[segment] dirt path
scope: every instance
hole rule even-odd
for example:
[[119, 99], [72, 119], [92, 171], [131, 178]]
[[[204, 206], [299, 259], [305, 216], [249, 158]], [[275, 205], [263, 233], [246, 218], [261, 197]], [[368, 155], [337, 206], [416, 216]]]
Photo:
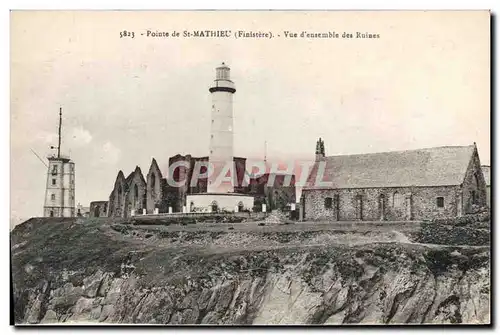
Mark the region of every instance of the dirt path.
[[[410, 247], [436, 249], [451, 248], [461, 248], [488, 249], [488, 246], [446, 245], [412, 242], [407, 235], [419, 230], [419, 225], [414, 223], [390, 223], [386, 225], [374, 224], [370, 225], [366, 224], [357, 225], [350, 222], [340, 226], [330, 223], [322, 223], [318, 224], [304, 223], [288, 225], [259, 226], [254, 223], [200, 225], [186, 226], [168, 226], [150, 225], [146, 226], [124, 225], [127, 229], [126, 234], [110, 229], [106, 232], [111, 238], [129, 242], [132, 245], [161, 250], [176, 250], [183, 253], [219, 254], [284, 249], [324, 248], [331, 246], [340, 246], [353, 247], [374, 244], [392, 244], [396, 243]], [[184, 232], [187, 233], [161, 236], [163, 232]], [[312, 232], [312, 235], [304, 235], [303, 232]], [[286, 234], [282, 240], [280, 233]], [[229, 230], [230, 226], [235, 229]]]
[[[219, 254], [236, 254], [244, 252], [250, 252], [272, 250], [284, 250], [319, 249], [326, 247], [345, 246], [349, 244], [346, 243], [332, 243], [328, 244], [287, 244], [272, 246], [252, 246], [243, 248], [233, 247], [228, 247], [198, 246], [184, 247], [182, 248], [186, 253], [193, 254], [214, 255]], [[357, 243], [351, 244], [348, 246], [360, 246], [374, 244], [400, 244], [405, 245], [410, 248], [437, 249], [446, 249], [451, 247], [461, 249], [467, 248], [474, 249], [480, 249], [489, 250], [489, 247], [485, 246], [470, 246], [448, 245], [427, 244], [417, 243], [402, 243], [395, 241], [391, 242], [383, 242]]]
[[292, 224], [267, 224], [259, 227], [259, 222], [229, 223], [203, 223], [184, 225], [171, 225], [167, 226], [163, 225], [129, 225], [135, 229], [139, 229], [165, 231], [190, 231], [194, 232], [207, 231], [222, 231], [245, 232], [289, 232], [312, 231], [353, 231], [357, 232], [376, 231], [385, 232], [397, 229], [399, 231], [417, 231], [420, 227], [420, 222], [416, 221], [397, 221], [393, 222], [387, 221], [338, 221], [326, 222], [296, 222]]

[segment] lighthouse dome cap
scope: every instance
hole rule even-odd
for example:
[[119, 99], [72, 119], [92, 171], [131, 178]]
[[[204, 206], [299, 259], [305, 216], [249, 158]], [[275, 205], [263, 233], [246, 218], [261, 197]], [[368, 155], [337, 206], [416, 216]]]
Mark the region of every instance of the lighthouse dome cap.
[[220, 66], [216, 68], [220, 69], [223, 68], [229, 69], [229, 66], [226, 65], [225, 62], [222, 62]]

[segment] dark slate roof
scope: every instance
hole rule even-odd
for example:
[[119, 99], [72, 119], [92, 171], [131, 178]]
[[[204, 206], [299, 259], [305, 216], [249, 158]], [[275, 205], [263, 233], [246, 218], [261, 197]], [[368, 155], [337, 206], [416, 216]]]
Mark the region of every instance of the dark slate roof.
[[489, 186], [491, 185], [490, 176], [491, 171], [491, 167], [489, 166], [483, 165], [485, 166], [481, 166], [482, 171], [483, 173], [486, 185]]
[[[465, 174], [474, 151], [475, 145], [468, 146], [451, 146], [402, 151], [335, 156], [325, 157], [326, 166], [323, 181], [333, 181], [333, 186], [328, 188], [364, 188], [387, 187], [428, 186], [460, 185], [464, 181]], [[314, 187], [318, 166], [316, 162], [308, 178], [307, 189], [320, 189], [326, 187]]]

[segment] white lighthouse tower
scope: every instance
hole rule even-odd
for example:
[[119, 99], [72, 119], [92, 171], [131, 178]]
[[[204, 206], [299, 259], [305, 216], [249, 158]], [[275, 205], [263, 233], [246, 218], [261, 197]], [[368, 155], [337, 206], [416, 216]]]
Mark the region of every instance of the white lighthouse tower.
[[[211, 130], [210, 141], [209, 162], [214, 170], [209, 181], [207, 188], [208, 193], [229, 193], [234, 192], [234, 186], [231, 182], [215, 183], [215, 180], [228, 164], [233, 164], [233, 95], [236, 91], [234, 83], [230, 78], [230, 68], [223, 62], [216, 70], [216, 77], [212, 86], [209, 90], [212, 96], [211, 117]], [[230, 171], [234, 172], [234, 169]]]
[[[254, 197], [244, 194], [234, 193], [234, 188], [236, 176], [236, 170], [234, 164], [233, 139], [233, 95], [236, 91], [234, 83], [230, 78], [230, 68], [223, 63], [216, 70], [216, 77], [213, 84], [209, 89], [212, 97], [211, 108], [211, 124], [209, 154], [209, 165], [213, 169], [208, 178], [207, 192], [187, 195], [186, 202], [189, 206], [188, 211], [190, 211], [194, 208], [201, 208], [205, 211], [214, 212], [222, 211], [227, 212], [246, 210], [252, 210], [254, 203]], [[233, 182], [229, 181], [231, 178]]]
[[59, 115], [58, 146], [50, 149], [57, 149], [57, 154], [51, 155], [47, 157], [49, 162], [48, 166], [46, 187], [44, 209], [44, 217], [75, 217], [75, 173], [74, 164], [68, 156], [61, 155], [61, 138], [62, 116], [62, 109], [61, 107]]

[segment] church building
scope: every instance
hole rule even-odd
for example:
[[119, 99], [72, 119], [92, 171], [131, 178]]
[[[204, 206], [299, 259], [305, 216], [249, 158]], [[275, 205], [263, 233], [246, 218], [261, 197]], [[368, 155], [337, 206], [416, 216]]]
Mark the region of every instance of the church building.
[[[474, 212], [478, 208], [486, 206], [487, 198], [485, 179], [482, 172], [476, 144], [465, 146], [448, 146], [414, 150], [335, 156], [325, 156], [324, 143], [320, 138], [316, 148], [316, 161], [308, 178], [307, 186], [302, 191], [301, 204], [303, 211], [302, 219], [307, 220], [347, 221], [356, 220], [376, 221], [380, 220], [399, 221], [428, 219], [438, 217], [452, 217]], [[320, 184], [317, 179], [325, 183]]]

